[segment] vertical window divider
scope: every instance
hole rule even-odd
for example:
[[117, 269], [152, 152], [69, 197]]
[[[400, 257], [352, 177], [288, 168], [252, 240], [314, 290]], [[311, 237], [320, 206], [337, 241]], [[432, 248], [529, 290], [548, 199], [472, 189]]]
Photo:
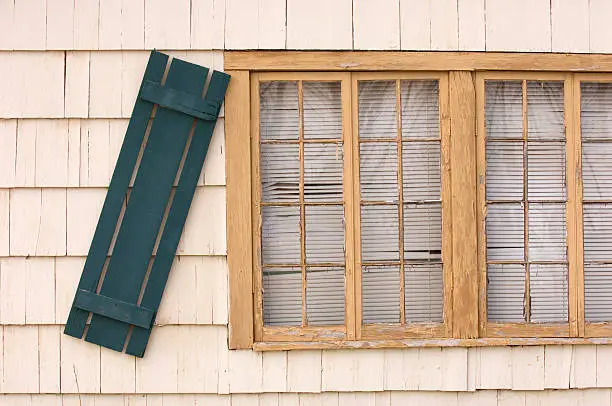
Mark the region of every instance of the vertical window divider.
[[486, 96], [485, 87], [485, 79], [483, 73], [477, 73], [475, 82], [476, 96], [476, 113], [477, 117], [476, 136], [477, 194], [477, 221], [478, 251], [477, 255], [478, 259], [479, 313], [479, 336], [483, 337], [487, 336], [487, 285], [486, 232], [485, 223], [487, 214], [486, 193], [486, 132], [485, 109]]
[[300, 170], [299, 187], [300, 221], [300, 253], [302, 292], [302, 327], [307, 327], [306, 293], [307, 286], [306, 269], [306, 233], [305, 224], [306, 220], [305, 215], [304, 190], [304, 120], [303, 97], [303, 80], [298, 80], [298, 95], [299, 149]]
[[567, 221], [568, 225], [568, 241], [569, 279], [568, 283], [569, 295], [570, 337], [585, 337], [584, 290], [584, 258], [583, 235], [583, 213], [582, 209], [583, 191], [582, 181], [581, 114], [581, 102], [580, 79], [574, 74], [567, 74], [565, 89], [567, 93], [566, 102], [566, 142], [568, 167], [567, 171], [568, 193]]
[[401, 82], [398, 78], [396, 81], [396, 109], [397, 131], [397, 152], [398, 156], [397, 163], [398, 201], [398, 211], [399, 239], [398, 243], [399, 251], [399, 269], [400, 275], [399, 279], [400, 309], [400, 323], [402, 326], [406, 325], [405, 304], [405, 274], [404, 251], [404, 244], [403, 193], [403, 176], [402, 143], [401, 101]]
[[261, 252], [262, 225], [261, 206], [261, 179], [260, 156], [260, 77], [258, 73], [253, 73], [251, 76], [251, 138], [251, 152], [252, 174], [251, 190], [252, 208], [251, 216], [252, 220], [253, 241], [252, 258], [253, 267], [254, 305], [254, 333], [255, 341], [263, 341], [263, 276], [262, 261], [260, 256]]
[[356, 271], [356, 240], [355, 236], [358, 231], [356, 224], [355, 211], [354, 176], [359, 176], [353, 173], [353, 151], [354, 139], [352, 127], [353, 114], [352, 105], [352, 94], [351, 73], [345, 73], [341, 81], [342, 113], [342, 147], [344, 152], [343, 173], [344, 224], [345, 228], [345, 310], [346, 339], [355, 340], [356, 332], [356, 318], [357, 304], [361, 302], [356, 297], [355, 285]]
[[529, 247], [528, 202], [528, 127], [528, 119], [527, 80], [522, 80], [522, 111], [523, 129], [522, 133], [523, 141], [523, 197], [524, 243], [525, 282], [524, 303], [523, 305], [525, 321], [529, 324], [531, 316], [530, 274]]
[[358, 75], [351, 73], [351, 121], [353, 122], [351, 135], [352, 139], [353, 201], [354, 233], [354, 284], [355, 310], [355, 339], [360, 340], [361, 338], [363, 306], [362, 289], [362, 270], [361, 247], [361, 202], [360, 179], [360, 148], [359, 133], [358, 100]]

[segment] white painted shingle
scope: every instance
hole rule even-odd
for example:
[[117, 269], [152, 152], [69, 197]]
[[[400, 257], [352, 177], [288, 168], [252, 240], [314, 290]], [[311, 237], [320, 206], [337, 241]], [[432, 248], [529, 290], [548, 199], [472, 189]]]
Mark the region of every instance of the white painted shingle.
[[223, 49], [225, 40], [225, 12], [226, 6], [224, 0], [192, 0], [191, 7], [191, 48], [200, 50], [215, 49]]
[[61, 343], [61, 393], [100, 393], [100, 346], [87, 343], [81, 340], [61, 333], [60, 345]]
[[589, 0], [553, 0], [551, 3], [552, 39], [552, 52], [577, 52], [582, 53], [589, 52]]
[[359, 50], [400, 50], [400, 13], [399, 0], [380, 1], [374, 0], [353, 0], [354, 49]]
[[14, 15], [13, 48], [19, 50], [44, 50], [46, 47], [46, 16], [47, 0], [20, 0], [15, 2]]
[[550, 0], [516, 0], [511, 2], [504, 0], [487, 0], [486, 5], [486, 51], [551, 52], [551, 33]]
[[10, 205], [9, 201], [10, 197], [10, 191], [7, 189], [0, 189], [0, 257], [4, 257], [9, 255], [9, 209]]
[[431, 24], [431, 50], [449, 51], [453, 51], [458, 49], [458, 0], [430, 0]]
[[163, 0], [147, 0], [145, 10], [145, 48], [150, 49], [190, 49], [190, 0], [177, 0], [170, 2]]
[[[38, 393], [39, 389], [39, 377], [38, 373], [39, 363], [38, 356], [39, 345], [38, 326], [4, 326], [3, 343], [3, 366], [2, 393]], [[24, 351], [25, 347], [29, 350]]]
[[589, 33], [589, 52], [596, 53], [608, 53], [612, 52], [612, 45], [610, 41], [610, 37], [612, 30], [610, 23], [612, 16], [612, 3], [606, 0], [590, 0], [589, 3], [590, 8], [589, 21], [590, 26]]
[[336, 0], [332, 1], [322, 0], [292, 0], [287, 3], [287, 49], [351, 49], [353, 45], [352, 30], [352, 0]]
[[458, 49], [462, 51], [485, 51], [485, 0], [458, 0]]
[[414, 0], [400, 0], [400, 26], [401, 40], [400, 44], [402, 50], [429, 50], [431, 46], [431, 29], [430, 31], [431, 20], [430, 1]]

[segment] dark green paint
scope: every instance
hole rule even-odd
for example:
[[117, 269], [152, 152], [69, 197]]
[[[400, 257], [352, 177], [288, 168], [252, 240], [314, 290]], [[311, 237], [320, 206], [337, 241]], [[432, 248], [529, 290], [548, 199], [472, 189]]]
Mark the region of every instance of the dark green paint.
[[[175, 111], [158, 107], [136, 177], [130, 199], [126, 209], [100, 293], [128, 302], [136, 303], [148, 266], [173, 185], [193, 122], [193, 118]], [[98, 315], [93, 315], [85, 340], [119, 351], [123, 349], [129, 325]], [[165, 86], [197, 95], [202, 95], [208, 69], [174, 59], [171, 64]]]
[[92, 292], [84, 290], [78, 290], [75, 299], [74, 306], [79, 309], [97, 314], [119, 321], [137, 326], [146, 329], [150, 329], [152, 325], [155, 312], [146, 308], [105, 296], [96, 294]]
[[[173, 58], [165, 84], [161, 86], [160, 82], [166, 68], [168, 57], [153, 50], [150, 58], [102, 211], [65, 331], [66, 334], [82, 338], [89, 313], [94, 313], [85, 340], [122, 352], [130, 325], [135, 326], [127, 348], [127, 353], [142, 357], [149, 337], [198, 181], [229, 80], [229, 75], [214, 71], [205, 99], [201, 98], [208, 69]], [[99, 294], [95, 293], [107, 255], [153, 108], [153, 103], [158, 104], [133, 187]], [[168, 207], [172, 189], [194, 121], [194, 117], [198, 118], [191, 140], [160, 241], [140, 304], [138, 300], [165, 212]]]
[[[213, 133], [216, 122], [216, 121], [198, 121], [194, 133], [183, 168], [168, 217], [152, 267], [147, 286], [142, 299], [142, 306], [153, 308], [159, 307], [164, 289], [194, 194]], [[204, 99], [220, 106], [222, 102], [230, 79], [229, 75], [219, 72], [213, 72], [210, 84]], [[125, 352], [139, 357], [143, 356], [151, 330], [135, 327]]]
[[[116, 224], [121, 211], [146, 130], [154, 105], [137, 98], [133, 111], [103, 206], [80, 281], [77, 288], [94, 292], [99, 281], [115, 230]], [[144, 75], [143, 80], [160, 83], [167, 65], [168, 56], [152, 50]], [[64, 333], [81, 339], [83, 334], [88, 316], [88, 313], [73, 306], [70, 312]]]
[[216, 120], [219, 109], [219, 104], [209, 102], [196, 95], [167, 88], [153, 82], [147, 81], [143, 85], [141, 96], [144, 100], [157, 104], [165, 108], [181, 112], [203, 120]]

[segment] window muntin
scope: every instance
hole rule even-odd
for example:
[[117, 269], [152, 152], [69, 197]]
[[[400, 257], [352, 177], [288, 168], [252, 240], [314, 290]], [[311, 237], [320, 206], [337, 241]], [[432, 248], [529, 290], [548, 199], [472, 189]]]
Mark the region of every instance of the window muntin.
[[612, 152], [612, 83], [597, 81], [582, 81], [580, 85], [580, 118], [582, 169], [582, 198], [584, 269], [584, 315], [586, 323], [599, 323], [612, 321], [612, 262], [612, 167], [610, 159]]
[[264, 326], [333, 326], [344, 325], [345, 307], [345, 239], [343, 185], [342, 98], [340, 81], [300, 80], [262, 81], [259, 86], [260, 113], [259, 152], [261, 187], [261, 255]]
[[[517, 200], [505, 201], [502, 193], [500, 204], [521, 203], [526, 202], [528, 213], [530, 209], [529, 203], [553, 204], [559, 204], [564, 207], [565, 216], [561, 213], [555, 214], [559, 218], [565, 217], [565, 232], [567, 236], [563, 244], [559, 244], [560, 240], [556, 239], [556, 249], [550, 250], [550, 246], [555, 241], [546, 241], [549, 236], [558, 236], [561, 232], [545, 233], [540, 236], [536, 233], [531, 233], [525, 241], [525, 227], [524, 204], [520, 205], [523, 212], [523, 237], [522, 241], [523, 255], [522, 262], [529, 262], [529, 252], [533, 252], [532, 243], [539, 242], [543, 244], [540, 250], [545, 255], [531, 261], [531, 265], [535, 267], [539, 265], [559, 265], [553, 258], [558, 258], [560, 253], [566, 251], [567, 276], [561, 278], [567, 282], [567, 287], [563, 286], [563, 294], [557, 295], [568, 302], [560, 307], [564, 313], [564, 322], [556, 322], [548, 320], [538, 320], [538, 316], [533, 318], [533, 305], [530, 311], [531, 320], [529, 324], [523, 312], [522, 303], [519, 307], [521, 312], [520, 317], [524, 316], [525, 322], [500, 322], [491, 320], [487, 323], [486, 281], [480, 285], [485, 287], [484, 296], [482, 289], [480, 297], [484, 299], [484, 323], [485, 328], [480, 331], [480, 337], [494, 336], [501, 337], [577, 337], [588, 336], [607, 337], [612, 335], [606, 316], [597, 317], [586, 316], [587, 309], [590, 303], [595, 303], [599, 306], [607, 304], [605, 300], [607, 293], [601, 294], [601, 291], [606, 289], [605, 284], [601, 277], [607, 278], [607, 259], [593, 259], [593, 254], [601, 251], [601, 247], [606, 245], [606, 232], [596, 232], [605, 229], [607, 221], [605, 216], [600, 214], [594, 217], [597, 221], [589, 220], [589, 206], [595, 208], [599, 205], [606, 206], [605, 190], [600, 187], [606, 169], [604, 160], [596, 158], [596, 153], [601, 153], [603, 149], [590, 146], [597, 143], [604, 144], [608, 139], [598, 139], [587, 134], [589, 130], [588, 125], [581, 125], [581, 120], [588, 121], [588, 114], [600, 115], [595, 119], [591, 120], [590, 126], [605, 126], [607, 107], [598, 106], [600, 110], [590, 111], [580, 103], [582, 97], [589, 96], [584, 90], [588, 87], [583, 85], [589, 83], [606, 84], [610, 82], [610, 78], [605, 75], [575, 74], [527, 74], [515, 73], [507, 75], [488, 73], [476, 75], [476, 88], [479, 89], [478, 84], [479, 77], [492, 81], [516, 81], [521, 82], [521, 92], [524, 80], [528, 88], [529, 82], [563, 82], [563, 126], [567, 127], [565, 143], [560, 140], [548, 140], [544, 137], [534, 135], [532, 144], [550, 142], [544, 146], [530, 148], [529, 140], [519, 148], [523, 153], [527, 149], [527, 163], [534, 162], [534, 158], [529, 159], [529, 152], [544, 155], [542, 167], [554, 168], [565, 165], [565, 170], [544, 171], [544, 179], [551, 184], [563, 185], [566, 187], [547, 188], [543, 194], [549, 198], [556, 193], [557, 198], [566, 194], [564, 198], [556, 200], [541, 200], [539, 189], [534, 187], [535, 192], [530, 194], [530, 184], [539, 184], [537, 177], [538, 171], [530, 173], [528, 167], [526, 175], [524, 169], [518, 174], [524, 178], [522, 194]], [[378, 331], [385, 334], [389, 338], [400, 338], [404, 335], [393, 334], [387, 327], [392, 327], [396, 324], [388, 324], [383, 328], [379, 324]], [[550, 222], [547, 212], [542, 228], [559, 226], [563, 228], [562, 219], [560, 223]], [[527, 122], [526, 127], [529, 133], [536, 133], [537, 128], [530, 126], [535, 121], [527, 115]], [[349, 279], [346, 283], [347, 296], [345, 295], [347, 311], [352, 305], [347, 293], [351, 290]], [[524, 279], [520, 281], [524, 293], [527, 270], [522, 269], [519, 273]], [[484, 183], [486, 171], [486, 159], [484, 162], [485, 173], [479, 174], [478, 181]], [[560, 149], [565, 149], [564, 163], [559, 164]], [[484, 80], [481, 91], [476, 92], [483, 100], [485, 93]], [[477, 202], [483, 201], [486, 208], [488, 196], [483, 193], [482, 199], [478, 198]], [[540, 292], [545, 297], [548, 281], [543, 280], [541, 285], [546, 289]], [[594, 278], [589, 285], [588, 278], [589, 267], [593, 273]], [[480, 157], [486, 157], [486, 142], [482, 149], [482, 153], [478, 151]], [[595, 186], [600, 188], [595, 197], [590, 194]], [[345, 324], [350, 327], [350, 316], [345, 313]], [[484, 120], [484, 101], [482, 108], [477, 110], [477, 114], [482, 115]], [[352, 155], [358, 157], [359, 149], [356, 145]], [[484, 235], [485, 228], [484, 223], [479, 235]], [[362, 227], [358, 224], [360, 219], [358, 215], [355, 220], [357, 226]], [[350, 239], [350, 235], [345, 235], [345, 244]], [[527, 245], [528, 255], [525, 260], [525, 245]], [[529, 213], [527, 219], [527, 232], [529, 232]], [[361, 338], [369, 338], [369, 334], [361, 334]], [[606, 97], [594, 95], [594, 100]], [[346, 76], [353, 77], [361, 75], [354, 73]], [[348, 179], [357, 175], [350, 172]], [[358, 122], [353, 116], [352, 125]], [[534, 289], [534, 285], [530, 283], [529, 290]], [[354, 139], [359, 140], [357, 130]], [[595, 273], [594, 269], [600, 269], [599, 274]], [[554, 124], [554, 120], [548, 120], [549, 124]], [[563, 145], [553, 147], [556, 142]], [[519, 298], [523, 304], [523, 293]], [[567, 325], [567, 317], [570, 321], [569, 329]], [[357, 184], [357, 193], [360, 193], [360, 188]], [[489, 214], [491, 210], [487, 209], [484, 213]], [[551, 208], [547, 206], [542, 209], [550, 210]], [[368, 332], [366, 324], [363, 331]], [[524, 113], [521, 109], [521, 121]], [[360, 248], [355, 244], [356, 252]], [[445, 307], [449, 299], [445, 298]], [[537, 182], [529, 182], [535, 178]], [[487, 184], [487, 192], [491, 185]], [[524, 126], [521, 122], [521, 132]], [[514, 189], [511, 183], [509, 189]], [[355, 215], [361, 212], [357, 209]], [[347, 269], [346, 276], [351, 271]], [[308, 326], [315, 326], [312, 322]], [[342, 152], [347, 152], [345, 147]], [[549, 264], [552, 260], [556, 263]], [[347, 263], [348, 268], [352, 265]], [[448, 314], [444, 313], [445, 319]], [[513, 139], [507, 142], [512, 143]], [[348, 178], [344, 177], [343, 182]], [[551, 190], [556, 189], [557, 193]], [[600, 132], [605, 133], [605, 129]], [[553, 163], [548, 162], [552, 159]], [[597, 237], [594, 241], [593, 236]], [[586, 167], [590, 165], [591, 169]], [[582, 265], [584, 261], [584, 270]], [[480, 158], [478, 160], [480, 166]]]
[[[441, 188], [443, 181], [441, 166], [441, 125], [440, 88], [447, 92], [446, 74], [397, 75], [386, 81], [393, 85], [390, 113], [376, 103], [370, 105], [370, 115], [383, 127], [360, 121], [357, 85], [362, 77], [339, 74], [270, 74], [254, 74], [258, 130], [253, 132], [255, 227], [256, 275], [254, 279], [256, 304], [256, 339], [264, 341], [288, 340], [296, 334], [314, 339], [385, 337], [378, 328], [395, 330], [399, 334], [429, 337], [444, 335], [444, 322], [451, 316], [443, 299], [448, 270], [442, 268], [442, 213], [448, 202], [442, 203]], [[369, 274], [364, 276], [357, 264], [363, 263]], [[379, 82], [377, 77], [363, 77], [368, 82]], [[352, 142], [365, 138], [365, 143]]]
[[567, 195], [565, 177], [565, 168], [564, 81], [508, 80], [485, 80], [486, 157], [486, 195], [487, 213], [485, 226], [487, 242], [487, 313], [489, 322], [526, 323], [568, 323], [568, 272], [566, 218]]
[[389, 323], [403, 325], [426, 322], [443, 323], [443, 317], [442, 217], [441, 202], [441, 166], [439, 84], [437, 80], [362, 80], [358, 80], [358, 108], [361, 226], [362, 324]]

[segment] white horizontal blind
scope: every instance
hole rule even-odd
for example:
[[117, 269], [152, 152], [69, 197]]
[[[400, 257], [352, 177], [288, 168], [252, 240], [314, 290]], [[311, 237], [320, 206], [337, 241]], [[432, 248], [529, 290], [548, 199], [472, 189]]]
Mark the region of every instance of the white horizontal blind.
[[612, 322], [612, 159], [612, 84], [606, 83], [582, 82], [581, 87], [581, 123], [582, 145], [583, 211], [585, 310], [585, 321], [590, 322]]
[[318, 326], [343, 325], [345, 313], [345, 238], [343, 182], [342, 106], [341, 82], [288, 81], [260, 82], [260, 141], [261, 207], [261, 252], [263, 276], [263, 306], [264, 326]]
[[544, 323], [568, 321], [568, 274], [566, 218], [566, 157], [563, 82], [487, 80], [485, 86], [486, 170], [486, 192], [487, 208], [486, 223], [487, 265], [487, 307], [489, 322], [521, 322]]
[[443, 267], [441, 257], [442, 239], [440, 129], [438, 80], [376, 80], [358, 82], [358, 115], [360, 166], [362, 289], [363, 324], [393, 323], [404, 324], [424, 322], [443, 322]]

